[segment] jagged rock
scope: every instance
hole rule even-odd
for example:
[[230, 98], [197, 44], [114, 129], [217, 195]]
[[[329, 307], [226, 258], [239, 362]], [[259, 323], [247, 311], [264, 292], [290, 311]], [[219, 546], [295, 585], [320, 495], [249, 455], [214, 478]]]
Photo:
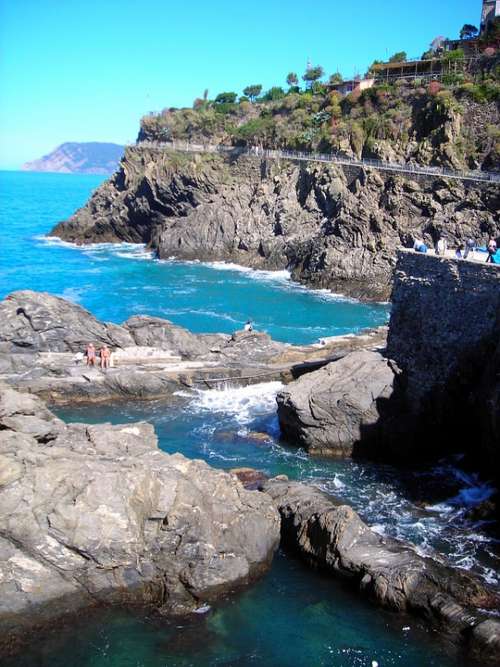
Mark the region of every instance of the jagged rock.
[[450, 635], [485, 660], [497, 661], [500, 656], [500, 622], [495, 619], [487, 619], [484, 609], [496, 609], [499, 603], [498, 596], [487, 589], [479, 580], [465, 572], [448, 566], [435, 560], [418, 555], [411, 544], [377, 534], [366, 525], [352, 508], [330, 498], [314, 487], [300, 483], [272, 479], [263, 483], [263, 490], [273, 498], [282, 518], [282, 545], [296, 552], [308, 562], [315, 566], [347, 579], [363, 593], [380, 604], [400, 612], [418, 614]]
[[[58, 225], [51, 233], [66, 240], [82, 243], [97, 241], [131, 241], [148, 243], [164, 258], [226, 260], [257, 268], [278, 269], [289, 268], [294, 279], [314, 287], [325, 287], [355, 297], [386, 300], [389, 296], [391, 279], [397, 247], [410, 244], [417, 236], [431, 245], [440, 234], [447, 238], [450, 246], [471, 237], [484, 242], [489, 234], [500, 236], [500, 228], [496, 213], [500, 206], [498, 187], [425, 178], [419, 180], [420, 188], [408, 187], [406, 177], [348, 167], [264, 160], [239, 155], [183, 155], [181, 161], [169, 150], [138, 145], [127, 149], [119, 171], [96, 191], [88, 203], [69, 220]], [[453, 190], [453, 197], [444, 195], [443, 188]], [[440, 193], [438, 201], [435, 195], [436, 184]]]
[[75, 304], [50, 294], [25, 290], [12, 293], [0, 303], [0, 350], [4, 352], [82, 352], [89, 342], [120, 347], [133, 345], [134, 341], [128, 332], [115, 324], [100, 322], [86, 310]]
[[[235, 475], [214, 469], [202, 462], [160, 452], [152, 426], [143, 422], [119, 426], [66, 424], [55, 418], [37, 398], [0, 385], [0, 642], [5, 646], [14, 636], [80, 607], [101, 603], [129, 603], [150, 604], [172, 613], [184, 613], [261, 573], [268, 565], [279, 540], [279, 516], [267, 495], [245, 490]], [[33, 428], [33, 423], [48, 425], [45, 429]]]
[[376, 351], [360, 350], [349, 354], [338, 361], [330, 363], [319, 370], [306, 374], [280, 391], [277, 396], [279, 421], [283, 434], [292, 441], [303, 446], [311, 452], [336, 456], [367, 454], [376, 459], [401, 430], [403, 415], [398, 384], [399, 371], [396, 365]]

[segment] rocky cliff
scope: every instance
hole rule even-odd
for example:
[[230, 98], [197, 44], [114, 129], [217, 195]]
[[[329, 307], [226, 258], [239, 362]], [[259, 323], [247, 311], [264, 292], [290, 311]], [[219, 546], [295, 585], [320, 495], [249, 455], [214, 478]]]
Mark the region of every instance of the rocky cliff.
[[123, 154], [124, 147], [113, 143], [90, 142], [84, 143], [68, 142], [60, 145], [55, 150], [39, 159], [25, 163], [22, 167], [23, 171], [93, 174], [100, 174], [105, 175], [113, 173], [117, 168], [119, 161]]
[[97, 190], [87, 204], [71, 218], [55, 227], [51, 234], [79, 243], [110, 241], [146, 242], [163, 258], [233, 261], [248, 266], [291, 270], [293, 278], [314, 287], [326, 287], [334, 291], [361, 298], [385, 300], [390, 294], [396, 248], [421, 237], [430, 244], [442, 234], [452, 245], [471, 237], [483, 242], [491, 235], [500, 236], [500, 195], [498, 186], [475, 186], [458, 181], [435, 179], [410, 180], [403, 177], [338, 166], [263, 160], [239, 155], [238, 151], [225, 155], [187, 155], [149, 146], [139, 145], [127, 148], [118, 172]]

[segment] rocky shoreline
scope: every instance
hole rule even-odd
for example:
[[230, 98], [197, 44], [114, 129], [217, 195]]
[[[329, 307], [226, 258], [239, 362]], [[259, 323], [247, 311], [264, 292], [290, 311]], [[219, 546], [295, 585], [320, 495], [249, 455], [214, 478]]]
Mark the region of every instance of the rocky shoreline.
[[[218, 334], [194, 334], [161, 318], [138, 316], [132, 317], [122, 325], [101, 322], [80, 306], [46, 293], [20, 291], [12, 294], [0, 303], [0, 378], [17, 388], [26, 389], [53, 403], [76, 403], [172, 397], [175, 392], [186, 387], [206, 388], [233, 382], [240, 385], [272, 380], [289, 381], [312, 369], [339, 358], [359, 347], [377, 348], [385, 345], [387, 329], [381, 327], [356, 336], [348, 335], [326, 341], [324, 345], [295, 346], [275, 341], [263, 332], [236, 332], [232, 335]], [[90, 341], [97, 347], [106, 344], [113, 350], [114, 367], [105, 371], [87, 367], [82, 353]]]
[[[0, 441], [0, 623], [3, 651], [13, 651], [34, 629], [86, 606], [117, 604], [148, 606], [167, 614], [186, 614], [250, 581], [266, 570], [279, 543], [312, 564], [348, 580], [366, 597], [397, 612], [416, 614], [480, 660], [496, 662], [500, 654], [500, 622], [486, 612], [500, 607], [498, 596], [476, 577], [419, 554], [411, 544], [378, 535], [349, 507], [309, 486], [279, 477], [268, 481], [254, 471], [221, 472], [202, 462], [160, 452], [152, 426], [143, 422], [124, 426], [65, 424], [51, 413], [39, 397], [61, 403], [172, 396], [181, 387], [212, 386], [222, 378], [242, 384], [276, 378], [288, 383], [278, 396], [278, 412], [284, 434], [312, 452], [390, 460], [412, 457], [418, 418], [427, 419], [425, 387], [436, 398], [453, 386], [456, 406], [473, 390], [494, 398], [498, 393], [498, 377], [488, 368], [473, 385], [465, 383], [463, 352], [474, 349], [474, 363], [480, 366], [498, 340], [499, 273], [496, 267], [468, 266], [451, 260], [401, 253], [397, 265], [388, 346], [384, 329], [330, 341], [322, 346], [289, 346], [256, 332], [240, 332], [230, 336], [193, 334], [160, 318], [134, 317], [121, 325], [100, 322], [81, 307], [48, 294], [25, 291], [12, 293], [0, 305]], [[86, 368], [80, 357], [88, 341], [113, 347], [116, 365], [108, 371]], [[493, 410], [481, 443], [474, 442], [480, 460], [488, 461], [497, 437]], [[443, 336], [425, 325], [427, 315], [439, 313]], [[469, 293], [467, 327], [462, 316], [464, 299]], [[449, 355], [440, 354], [440, 346], [454, 342]], [[427, 344], [428, 350], [418, 365], [414, 362]], [[437, 301], [434, 280], [441, 286]]]
[[500, 472], [498, 458], [500, 411], [500, 376], [498, 370], [500, 331], [500, 272], [496, 266], [482, 265], [404, 251], [399, 253], [395, 274], [387, 347], [380, 350], [358, 350], [287, 385], [278, 395], [278, 413], [283, 433], [291, 440], [299, 443], [312, 453], [333, 456], [361, 456], [374, 459], [404, 462], [430, 460], [448, 454], [464, 454], [475, 469], [500, 488]]
[[268, 481], [250, 470], [224, 472], [178, 454], [168, 455], [158, 450], [156, 437], [150, 424], [135, 423], [124, 426], [67, 424], [56, 418], [38, 398], [0, 384], [0, 508], [0, 604], [1, 652], [13, 653], [38, 630], [84, 608], [106, 605], [145, 607], [166, 614], [186, 614], [251, 582], [268, 568], [280, 538], [282, 547], [297, 553], [309, 563], [349, 580], [367, 598], [401, 613], [417, 614], [476, 658], [494, 662], [500, 653], [500, 623], [485, 612], [499, 607], [499, 598], [475, 577], [419, 555], [411, 544], [378, 535], [364, 524], [353, 509], [306, 484], [290, 482], [283, 476]]
[[203, 154], [191, 155], [173, 152], [159, 146], [138, 144], [127, 148], [119, 169], [112, 178], [99, 187], [85, 206], [53, 229], [51, 234], [64, 240], [79, 243], [128, 241], [146, 243], [162, 258], [209, 261], [224, 260], [255, 268], [290, 270], [293, 279], [314, 288], [324, 288], [360, 299], [384, 301], [389, 299], [397, 248], [413, 243], [414, 238], [424, 239], [430, 246], [441, 234], [452, 248], [470, 237], [484, 243], [491, 236], [500, 236], [498, 216], [500, 198], [498, 186], [478, 186], [436, 178], [412, 179], [334, 165], [298, 164], [290, 160], [270, 161], [248, 156]]
[[1, 457], [0, 498], [0, 632], [2, 649], [7, 650], [35, 627], [83, 607], [109, 603], [152, 606], [167, 614], [185, 614], [257, 576], [268, 567], [279, 540], [279, 516], [267, 495], [246, 491], [235, 476], [212, 468], [201, 461], [190, 461], [180, 454], [168, 455], [159, 450], [153, 428], [144, 422], [125, 426], [65, 424], [54, 416], [38, 398], [1, 385], [0, 390]]

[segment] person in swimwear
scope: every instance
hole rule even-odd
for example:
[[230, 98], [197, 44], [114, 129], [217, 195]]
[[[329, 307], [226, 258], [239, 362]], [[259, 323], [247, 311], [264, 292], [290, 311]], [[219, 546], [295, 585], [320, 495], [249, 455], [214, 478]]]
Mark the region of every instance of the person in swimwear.
[[110, 349], [106, 346], [108, 345], [103, 344], [103, 345], [100, 349], [100, 365], [101, 369], [108, 369], [110, 365], [110, 358], [111, 354]]
[[96, 354], [96, 350], [93, 344], [91, 343], [90, 342], [87, 346], [86, 351], [86, 365], [89, 366], [95, 366]]

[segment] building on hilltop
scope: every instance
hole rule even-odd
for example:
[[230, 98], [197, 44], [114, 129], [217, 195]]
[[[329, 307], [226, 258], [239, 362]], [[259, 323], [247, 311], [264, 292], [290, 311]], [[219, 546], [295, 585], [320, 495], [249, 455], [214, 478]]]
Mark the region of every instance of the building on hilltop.
[[355, 92], [360, 92], [373, 86], [375, 82], [375, 78], [368, 78], [362, 79], [359, 77], [355, 77], [354, 79], [346, 80], [338, 83], [332, 84], [328, 84], [328, 88], [332, 91], [338, 92], [342, 95], [346, 95]]
[[489, 23], [495, 19], [496, 17], [500, 17], [500, 0], [483, 0], [482, 7], [482, 11], [480, 29], [481, 34], [485, 30]]
[[371, 66], [371, 71], [376, 83], [392, 83], [398, 80], [404, 80], [408, 81], [416, 79], [429, 80], [438, 80], [447, 75], [454, 74], [465, 71], [470, 64], [471, 58], [449, 59], [438, 54], [437, 57], [430, 58], [422, 60], [421, 59], [409, 60], [401, 62], [393, 62], [377, 63]]

